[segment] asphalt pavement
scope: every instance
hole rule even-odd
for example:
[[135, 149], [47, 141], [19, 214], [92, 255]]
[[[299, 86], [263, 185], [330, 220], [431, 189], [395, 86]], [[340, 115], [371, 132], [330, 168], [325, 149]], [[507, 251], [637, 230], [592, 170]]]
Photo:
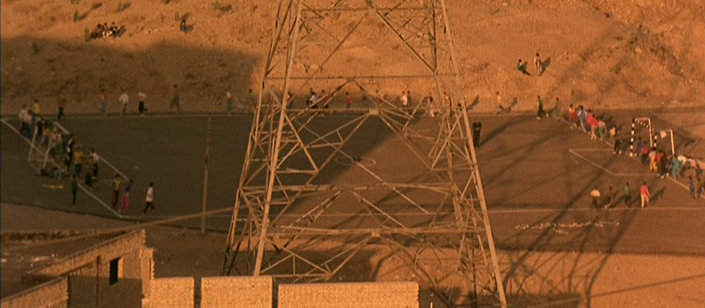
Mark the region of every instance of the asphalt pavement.
[[[609, 142], [593, 141], [580, 129], [571, 129], [566, 123], [548, 118], [539, 120], [530, 115], [482, 115], [477, 118], [484, 124], [477, 154], [497, 247], [508, 249], [555, 250], [705, 255], [705, 199], [695, 200], [690, 198], [683, 179], [658, 178], [632, 157], [613, 154]], [[80, 191], [77, 206], [70, 205], [69, 179], [57, 180], [36, 175], [36, 170], [27, 163], [28, 143], [3, 123], [1, 131], [2, 201], [94, 215], [129, 221], [141, 221], [167, 218], [201, 212], [203, 202], [207, 116], [188, 116], [169, 117], [77, 117], [64, 119], [61, 124], [72, 132], [85, 151], [94, 147], [101, 157], [99, 184], [91, 190]], [[207, 210], [233, 207], [251, 125], [251, 115], [218, 116], [212, 117], [212, 131], [208, 164]], [[373, 128], [360, 130], [364, 137], [351, 140], [362, 157], [380, 166], [387, 160], [407, 154], [388, 135], [380, 134]], [[631, 184], [633, 201], [628, 209], [623, 203], [611, 209], [591, 209], [589, 193], [596, 185], [605, 195], [610, 185], [617, 194], [626, 182]], [[127, 213], [120, 214], [110, 207], [110, 181], [117, 173], [135, 180], [132, 190], [132, 206]], [[698, 153], [703, 143], [686, 129], [676, 129], [675, 148]], [[612, 111], [608, 119], [621, 127], [618, 137], [627, 138], [633, 113]], [[156, 210], [145, 218], [141, 215], [148, 182], [154, 182]], [[643, 210], [637, 205], [639, 185], [645, 181], [654, 196], [651, 206]], [[224, 214], [207, 218], [208, 229], [226, 231], [232, 215]], [[340, 174], [332, 180], [345, 181], [347, 177], [354, 178], [354, 167], [338, 164]], [[179, 223], [188, 227], [199, 227], [200, 219]], [[5, 122], [17, 128], [16, 119], [9, 118]], [[654, 115], [654, 123], [662, 120]]]

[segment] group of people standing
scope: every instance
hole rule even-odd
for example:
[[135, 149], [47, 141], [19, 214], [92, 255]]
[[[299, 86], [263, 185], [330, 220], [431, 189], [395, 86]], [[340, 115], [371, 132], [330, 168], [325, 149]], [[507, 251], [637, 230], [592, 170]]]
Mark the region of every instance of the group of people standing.
[[[103, 116], [108, 116], [109, 107], [110, 103], [110, 96], [105, 88], [101, 88], [100, 101], [101, 99], [100, 111]], [[128, 112], [129, 96], [126, 91], [120, 90], [121, 93], [118, 97], [118, 102], [120, 105], [120, 117], [126, 116]], [[147, 95], [143, 92], [138, 92], [137, 95], [139, 99], [138, 108], [137, 107], [138, 112], [142, 117], [150, 110], [146, 107], [146, 103]], [[179, 111], [180, 109], [180, 103], [179, 105]], [[178, 97], [178, 91], [177, 94]]]
[[[632, 189], [629, 182], [627, 181], [622, 188], [620, 197], [617, 196], [618, 192], [612, 188], [614, 187], [610, 185], [604, 197], [597, 186], [596, 186], [591, 190], [590, 195], [592, 199], [591, 208], [597, 209], [602, 208], [607, 209], [615, 207], [620, 203], [623, 203], [628, 209], [632, 201]], [[651, 194], [645, 180], [639, 189], [640, 201], [642, 209], [649, 205], [650, 203]]]
[[[650, 147], [639, 137], [636, 144], [637, 152], [641, 157], [642, 165], [649, 165], [650, 171], [657, 172], [661, 178], [670, 177], [677, 179], [684, 173], [688, 177], [690, 196], [694, 199], [699, 198], [705, 190], [705, 178], [703, 178], [703, 171], [698, 162], [687, 156], [676, 153], [667, 154], [662, 150]], [[591, 140], [599, 140], [604, 141], [608, 136], [613, 139], [613, 154], [620, 154], [624, 152], [622, 140], [616, 138], [616, 126], [612, 124], [608, 130], [608, 124], [599, 116], [595, 115], [591, 109], [586, 110], [582, 104], [576, 108], [570, 103], [567, 119], [571, 129], [577, 127], [585, 132], [589, 131]], [[647, 185], [644, 181], [640, 189], [641, 204], [642, 208], [649, 205], [651, 195]], [[605, 202], [604, 208], [611, 208], [614, 204], [615, 196], [610, 185]], [[552, 114], [555, 118], [564, 119], [561, 109], [561, 101], [557, 98]], [[590, 193], [593, 199], [592, 207], [598, 206], [601, 193], [596, 186]], [[629, 197], [630, 189], [628, 181], [623, 188], [623, 195], [622, 199], [627, 206], [631, 198]], [[539, 95], [538, 100], [538, 119], [547, 114], [543, 109], [543, 103]]]
[[[131, 205], [130, 194], [132, 187], [133, 183], [133, 179], [128, 179], [126, 184], [122, 191], [122, 205], [118, 211], [121, 215], [127, 213]], [[111, 205], [113, 209], [116, 209], [120, 196], [121, 187], [122, 183], [122, 178], [120, 174], [116, 174], [115, 177], [111, 183]], [[154, 205], [154, 188], [153, 190], [154, 183], [150, 181], [145, 197], [145, 206], [143, 210], [142, 215], [146, 215], [148, 211], [153, 212], [155, 208]]]

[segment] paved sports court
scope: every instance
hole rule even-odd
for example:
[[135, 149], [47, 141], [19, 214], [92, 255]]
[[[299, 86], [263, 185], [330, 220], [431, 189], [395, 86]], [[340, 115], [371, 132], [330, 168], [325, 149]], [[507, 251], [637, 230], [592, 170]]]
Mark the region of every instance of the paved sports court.
[[[704, 250], [705, 200], [691, 200], [682, 180], [661, 179], [650, 173], [635, 160], [625, 155], [614, 155], [607, 144], [590, 140], [588, 135], [552, 119], [538, 120], [532, 115], [479, 116], [483, 124], [482, 143], [477, 153], [496, 243], [499, 248], [518, 249], [692, 254], [702, 254]], [[78, 205], [70, 206], [69, 179], [57, 180], [35, 176], [35, 170], [27, 164], [28, 144], [6, 125], [2, 124], [2, 201], [136, 221], [160, 219], [201, 212], [207, 124], [207, 116], [191, 115], [187, 116], [113, 117], [86, 117], [68, 118], [61, 123], [73, 133], [86, 152], [93, 148], [101, 155], [100, 182], [92, 191], [79, 191]], [[213, 116], [207, 201], [209, 210], [232, 207], [243, 162], [252, 119], [249, 115]], [[362, 138], [354, 138], [349, 146], [358, 150], [364, 162], [383, 167], [385, 159], [405, 154], [403, 148], [394, 145], [393, 134], [379, 134], [374, 127], [362, 130]], [[611, 184], [618, 194], [627, 180], [631, 185], [634, 202], [629, 209], [620, 203], [614, 210], [591, 210], [589, 193], [596, 184], [604, 195]], [[110, 208], [110, 182], [116, 172], [133, 179], [132, 206], [127, 214], [120, 215]], [[145, 190], [149, 181], [154, 182], [156, 211], [145, 219], [141, 217]], [[643, 211], [638, 206], [638, 188], [645, 180], [654, 196], [652, 206]], [[227, 230], [230, 213], [208, 218], [208, 229]], [[355, 166], [342, 160], [335, 162], [340, 174], [353, 175]], [[631, 115], [618, 113], [613, 120], [629, 124]], [[179, 223], [191, 227], [199, 227], [200, 219]], [[17, 128], [17, 121], [11, 118], [4, 121]], [[676, 145], [682, 147], [692, 146], [693, 141]], [[689, 135], [675, 140], [693, 140]]]

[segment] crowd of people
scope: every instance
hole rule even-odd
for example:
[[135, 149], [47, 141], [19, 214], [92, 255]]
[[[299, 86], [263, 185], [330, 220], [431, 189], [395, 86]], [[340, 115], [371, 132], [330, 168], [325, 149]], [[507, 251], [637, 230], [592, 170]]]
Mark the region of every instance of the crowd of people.
[[114, 21], [113, 21], [109, 27], [107, 23], [97, 24], [90, 34], [90, 39], [98, 39], [110, 37], [119, 37], [125, 33], [126, 29], [124, 25], [118, 27]]
[[[34, 108], [30, 110], [23, 106], [19, 114], [21, 134], [27, 138], [32, 138], [35, 131], [40, 144], [52, 145], [51, 154], [60, 161], [62, 156], [65, 167], [43, 172], [47, 175], [61, 178], [64, 172], [74, 166], [72, 174], [74, 181], [85, 171], [84, 185], [90, 190], [97, 180], [99, 157], [92, 148], [89, 156], [85, 157], [80, 144], [75, 144], [72, 135], [63, 135], [56, 126], [41, 117], [41, 107], [35, 98]], [[562, 109], [562, 101], [556, 97], [554, 107], [548, 111], [541, 96], [537, 96], [537, 119], [550, 117], [567, 122], [571, 129], [578, 129], [589, 134], [591, 140], [598, 140], [613, 144], [614, 154], [626, 153], [628, 145], [623, 138], [617, 138], [617, 125], [606, 121], [590, 109], [580, 105], [569, 104], [567, 110]], [[662, 178], [669, 177], [676, 179], [683, 177], [688, 178], [691, 198], [698, 199], [705, 190], [705, 180], [700, 164], [688, 156], [665, 152], [659, 148], [651, 147], [639, 138], [636, 142], [636, 154], [640, 157], [643, 164]], [[610, 186], [604, 195], [596, 188], [592, 191], [593, 205], [608, 208], [613, 207], [619, 198], [629, 207], [631, 187], [627, 181], [621, 189], [623, 195], [617, 199], [617, 191]], [[402, 91], [400, 96], [391, 100], [377, 89], [371, 99], [363, 92], [362, 101], [369, 100], [378, 105], [393, 105], [409, 112], [413, 107], [412, 94], [409, 90]], [[445, 112], [454, 112], [450, 96], [444, 91], [439, 104], [430, 93], [419, 102], [426, 115], [432, 117]], [[329, 109], [334, 96], [342, 91], [341, 86], [328, 94], [324, 88], [318, 92], [311, 88], [305, 102], [304, 108], [315, 109]], [[181, 112], [181, 100], [178, 86], [174, 83], [172, 98], [168, 107]], [[126, 115], [129, 102], [127, 91], [119, 90], [120, 116]], [[101, 112], [106, 117], [110, 98], [104, 87], [101, 91]], [[235, 110], [235, 98], [230, 91], [226, 91], [225, 99], [228, 115]], [[145, 104], [147, 94], [138, 91], [139, 102], [138, 109], [139, 115], [145, 115], [148, 110]], [[648, 206], [650, 194], [645, 183], [640, 189], [641, 203], [642, 207]], [[481, 123], [475, 121], [472, 126], [474, 144], [479, 147]], [[120, 185], [119, 177], [113, 183], [112, 208], [117, 206], [118, 193]], [[63, 118], [67, 100], [61, 97], [58, 102], [57, 122]], [[352, 108], [355, 102], [349, 91], [344, 93], [343, 103], [346, 109]], [[247, 102], [251, 111], [256, 107], [256, 97], [249, 88]], [[501, 96], [497, 90], [497, 113], [508, 111], [511, 106], [505, 109]], [[546, 68], [537, 53], [535, 63], [538, 75], [542, 74]], [[119, 211], [126, 212], [130, 202], [123, 197], [123, 204]], [[294, 104], [295, 95], [289, 91], [287, 99], [290, 106]], [[128, 197], [132, 182], [130, 180], [123, 195]], [[598, 202], [603, 196], [605, 202]], [[519, 65], [525, 69], [525, 63]]]
[[[658, 174], [660, 178], [671, 177], [676, 180], [684, 176], [688, 178], [690, 198], [697, 199], [701, 197], [705, 191], [705, 178], [703, 174], [703, 170], [698, 161], [689, 156], [676, 153], [669, 153], [644, 141], [639, 137], [636, 141], [636, 155], [640, 156], [641, 163], [651, 171]], [[562, 111], [560, 98], [556, 98], [556, 103], [550, 113], [551, 116], [559, 120], [567, 121], [571, 129], [577, 128], [589, 134], [591, 140], [599, 140], [613, 145], [613, 154], [622, 154], [626, 152], [628, 144], [622, 139], [617, 136], [617, 123], [607, 123], [602, 116], [597, 116], [592, 110], [580, 105], [576, 108], [570, 103], [566, 116]], [[592, 207], [610, 208], [616, 205], [619, 198], [628, 206], [631, 201], [630, 193], [631, 189], [627, 181], [622, 189], [623, 195], [617, 199], [617, 191], [610, 185], [606, 195], [601, 194], [597, 186], [589, 193], [593, 199]], [[639, 191], [642, 208], [649, 205], [651, 195], [645, 181]], [[537, 110], [537, 120], [549, 115], [549, 112], [545, 111], [542, 99], [538, 95]]]
[[[60, 107], [56, 122], [45, 120], [41, 115], [41, 107], [37, 98], [32, 109], [28, 109], [24, 104], [18, 115], [20, 122], [20, 133], [23, 137], [35, 141], [33, 145], [46, 152], [53, 163], [52, 166], [46, 167], [39, 170], [39, 175], [59, 179], [71, 177], [70, 189], [72, 196], [71, 204], [75, 206], [79, 185], [80, 178], [88, 191], [92, 190], [99, 181], [99, 167], [100, 157], [92, 147], [88, 155], [83, 150], [82, 145], [75, 140], [73, 134], [64, 132], [59, 126], [58, 122], [63, 114], [62, 106]], [[130, 207], [130, 193], [133, 182], [132, 178], [127, 180], [126, 186], [121, 187], [121, 176], [117, 173], [111, 184], [112, 192], [111, 203], [114, 210], [117, 206], [120, 195], [119, 193], [122, 189], [122, 205], [118, 211], [122, 214], [127, 213]], [[150, 183], [146, 196], [145, 207], [143, 211], [143, 215], [154, 211], [153, 188], [153, 183]]]

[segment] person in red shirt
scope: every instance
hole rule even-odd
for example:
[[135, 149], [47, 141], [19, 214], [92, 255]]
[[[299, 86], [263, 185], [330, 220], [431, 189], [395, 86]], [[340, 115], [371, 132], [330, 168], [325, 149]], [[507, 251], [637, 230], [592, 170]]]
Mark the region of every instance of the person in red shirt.
[[591, 130], [590, 134], [591, 140], [595, 140], [597, 139], [596, 132], [599, 124], [597, 118], [595, 118], [593, 113], [592, 110], [588, 110], [587, 116], [587, 120], [589, 127], [590, 125]]
[[351, 108], [353, 101], [352, 97], [350, 96], [349, 92], [346, 92], [345, 102], [346, 108], [347, 109]]
[[641, 206], [642, 210], [647, 205], [649, 205], [650, 194], [648, 188], [645, 181], [642, 185], [641, 188], [641, 194], [640, 192], [641, 198]]

